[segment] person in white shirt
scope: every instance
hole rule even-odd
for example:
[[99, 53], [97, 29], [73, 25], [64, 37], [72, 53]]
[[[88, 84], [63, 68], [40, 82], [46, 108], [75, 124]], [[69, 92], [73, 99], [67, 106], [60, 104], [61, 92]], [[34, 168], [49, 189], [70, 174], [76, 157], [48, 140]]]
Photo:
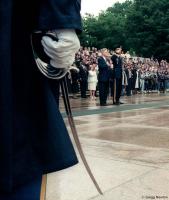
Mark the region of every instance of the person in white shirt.
[[98, 81], [97, 76], [96, 65], [95, 63], [91, 65], [90, 64], [90, 69], [88, 73], [88, 89], [90, 92], [90, 98], [91, 100], [95, 100], [96, 99], [95, 95], [97, 83]]

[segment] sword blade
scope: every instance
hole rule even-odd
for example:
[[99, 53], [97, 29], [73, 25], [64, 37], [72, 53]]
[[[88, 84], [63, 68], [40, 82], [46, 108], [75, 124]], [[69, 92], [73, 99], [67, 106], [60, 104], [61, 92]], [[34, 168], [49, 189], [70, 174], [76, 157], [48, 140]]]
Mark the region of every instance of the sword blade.
[[93, 174], [90, 168], [83, 151], [78, 135], [77, 131], [73, 117], [70, 104], [68, 93], [68, 90], [66, 77], [64, 77], [64, 78], [60, 80], [61, 87], [62, 91], [63, 99], [65, 107], [66, 112], [70, 126], [73, 136], [74, 140], [76, 145], [81, 158], [84, 165], [88, 173], [98, 192], [102, 195], [103, 195], [103, 193]]

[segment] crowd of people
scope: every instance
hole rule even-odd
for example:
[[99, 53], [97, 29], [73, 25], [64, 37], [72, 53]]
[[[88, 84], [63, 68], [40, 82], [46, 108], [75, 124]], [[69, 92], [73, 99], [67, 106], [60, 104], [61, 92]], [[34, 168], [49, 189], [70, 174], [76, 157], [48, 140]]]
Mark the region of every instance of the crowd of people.
[[[86, 48], [81, 47], [75, 58], [75, 62], [73, 67], [71, 67], [71, 75], [69, 78], [70, 86], [70, 90], [73, 94], [73, 98], [77, 98], [77, 93], [80, 92], [81, 94], [81, 98], [87, 98], [86, 94], [89, 89], [90, 100], [95, 100], [97, 95], [103, 97], [105, 92], [113, 97], [114, 93], [114, 89], [118, 90], [115, 96], [119, 95], [119, 91], [121, 96], [125, 95], [129, 96], [134, 95], [138, 93], [150, 93], [155, 92], [159, 93], [161, 92], [166, 93], [169, 89], [169, 63], [164, 60], [159, 61], [153, 58], [149, 59], [150, 58], [131, 57], [128, 52], [124, 54], [122, 50], [120, 52], [118, 57], [113, 58], [117, 54], [116, 50], [121, 48], [116, 48], [115, 52], [104, 49], [99, 50], [96, 48]], [[106, 80], [106, 84], [109, 85], [105, 87], [100, 83], [103, 83], [102, 78]], [[102, 70], [105, 64], [107, 65], [107, 71]], [[100, 61], [103, 56], [105, 63]], [[116, 84], [115, 86], [114, 80], [116, 80]], [[101, 104], [105, 104], [105, 102], [101, 102]], [[99, 86], [104, 87], [99, 89]], [[120, 84], [118, 81], [120, 77]], [[120, 57], [119, 61], [116, 60]], [[116, 63], [120, 61], [120, 64]], [[120, 71], [118, 72], [119, 67]], [[99, 90], [99, 93], [96, 91]]]

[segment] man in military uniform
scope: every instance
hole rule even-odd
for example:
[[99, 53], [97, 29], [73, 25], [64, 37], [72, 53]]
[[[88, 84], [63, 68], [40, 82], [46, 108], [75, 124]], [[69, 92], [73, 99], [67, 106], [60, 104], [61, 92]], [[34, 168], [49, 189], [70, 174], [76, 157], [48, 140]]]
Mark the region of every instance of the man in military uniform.
[[120, 100], [122, 88], [122, 74], [123, 60], [121, 56], [122, 51], [123, 50], [119, 47], [115, 49], [115, 53], [111, 58], [113, 65], [113, 72], [114, 70], [113, 77], [113, 85], [112, 83], [113, 87], [112, 89], [113, 99], [113, 104], [118, 105], [122, 104], [121, 103]]
[[23, 1], [11, 0], [1, 0], [0, 3], [0, 157], [1, 161], [0, 168], [0, 200], [40, 200], [40, 190], [42, 175], [48, 173], [57, 171], [75, 165], [78, 161], [63, 120], [58, 108], [52, 84], [56, 86], [54, 81], [50, 81], [39, 72], [34, 60], [30, 40], [30, 35], [34, 32], [51, 30], [58, 38], [58, 43], [47, 36], [42, 38], [42, 43], [45, 53], [49, 56], [51, 66], [58, 68], [68, 68], [72, 63], [76, 52], [80, 46], [76, 33], [81, 31], [80, 0], [66, 0], [62, 1], [52, 0]]

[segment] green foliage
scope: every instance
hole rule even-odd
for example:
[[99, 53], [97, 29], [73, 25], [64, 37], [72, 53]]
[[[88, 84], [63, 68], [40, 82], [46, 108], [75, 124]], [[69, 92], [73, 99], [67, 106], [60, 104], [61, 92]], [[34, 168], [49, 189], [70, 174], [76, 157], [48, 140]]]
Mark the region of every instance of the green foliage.
[[127, 0], [123, 3], [117, 3], [112, 6], [105, 11], [100, 13], [97, 17], [87, 14], [83, 19], [84, 27], [84, 31], [80, 38], [83, 46], [94, 46], [100, 48], [106, 47], [112, 50], [115, 46], [119, 45], [123, 46], [124, 50], [128, 50], [135, 53], [140, 56], [149, 57], [153, 56], [159, 59], [165, 59], [169, 60], [169, 0]]

